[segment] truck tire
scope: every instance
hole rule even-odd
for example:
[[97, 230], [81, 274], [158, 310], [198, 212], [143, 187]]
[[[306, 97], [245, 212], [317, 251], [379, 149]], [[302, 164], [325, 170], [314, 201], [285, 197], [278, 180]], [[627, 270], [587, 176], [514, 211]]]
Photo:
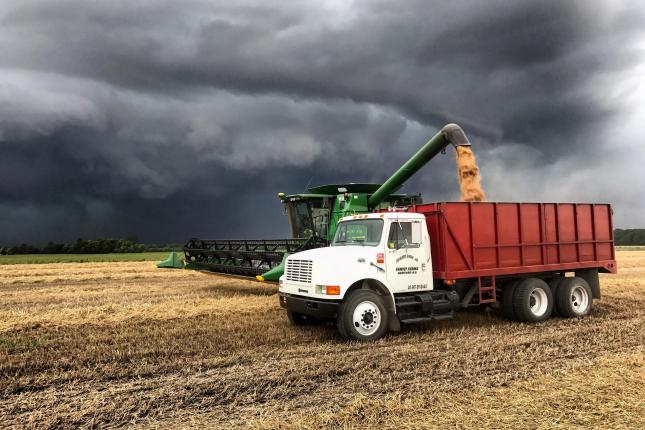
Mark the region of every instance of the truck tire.
[[564, 278], [558, 286], [555, 298], [557, 313], [564, 318], [577, 317], [581, 317], [587, 315], [591, 310], [593, 299], [591, 287], [585, 280], [579, 277], [572, 277], [568, 278]]
[[553, 298], [551, 290], [544, 280], [536, 278], [527, 278], [517, 286], [513, 296], [513, 309], [516, 316], [521, 321], [534, 323], [544, 321], [550, 317], [553, 307]]
[[375, 340], [383, 336], [388, 329], [388, 313], [383, 300], [381, 296], [372, 290], [366, 289], [360, 289], [352, 292], [345, 299], [340, 307], [337, 322], [338, 330], [343, 337], [356, 340]]
[[313, 325], [318, 323], [317, 319], [313, 317], [299, 313], [290, 311], [287, 311], [287, 316], [289, 321], [292, 325], [297, 326]]
[[513, 299], [514, 293], [518, 284], [522, 282], [520, 281], [513, 282], [513, 283], [503, 288], [502, 299], [502, 313], [504, 317], [512, 321], [517, 321], [517, 316], [514, 311], [513, 306]]
[[548, 284], [551, 290], [551, 293], [554, 300], [554, 305], [552, 311], [552, 316], [560, 316], [557, 307], [557, 293], [558, 287], [560, 284], [565, 278], [564, 276], [559, 276], [549, 280]]

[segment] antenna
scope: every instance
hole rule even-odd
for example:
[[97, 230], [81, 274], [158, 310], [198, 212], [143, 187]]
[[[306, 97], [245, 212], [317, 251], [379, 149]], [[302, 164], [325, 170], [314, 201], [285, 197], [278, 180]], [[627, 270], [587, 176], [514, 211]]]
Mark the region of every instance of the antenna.
[[313, 176], [311, 176], [308, 181], [306, 186], [305, 187], [304, 192], [306, 193], [308, 190], [310, 186], [313, 179]]

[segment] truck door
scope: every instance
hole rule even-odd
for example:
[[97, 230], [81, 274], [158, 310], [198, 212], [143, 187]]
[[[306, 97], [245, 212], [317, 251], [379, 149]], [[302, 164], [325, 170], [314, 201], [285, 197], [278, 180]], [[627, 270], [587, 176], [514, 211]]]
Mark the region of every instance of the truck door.
[[389, 285], [393, 292], [399, 292], [421, 290], [432, 288], [431, 279], [431, 272], [426, 263], [428, 259], [428, 245], [423, 243], [423, 222], [419, 220], [395, 220], [391, 222], [386, 247], [386, 274]]

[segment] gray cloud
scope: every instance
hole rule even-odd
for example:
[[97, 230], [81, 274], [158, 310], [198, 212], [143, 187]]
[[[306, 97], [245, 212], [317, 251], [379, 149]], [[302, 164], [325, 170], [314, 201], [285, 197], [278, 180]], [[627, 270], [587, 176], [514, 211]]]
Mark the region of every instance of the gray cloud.
[[[220, 1], [93, 2], [5, 1], [0, 9], [0, 242], [63, 240], [84, 236], [135, 234], [148, 241], [182, 240], [192, 235], [270, 236], [288, 233], [274, 192], [301, 192], [307, 184], [347, 181], [381, 181], [446, 122], [461, 122], [475, 144], [488, 194], [492, 198], [520, 200], [603, 200], [615, 202], [619, 226], [638, 226], [645, 212], [639, 193], [645, 180], [637, 164], [645, 154], [636, 144], [645, 115], [643, 81], [645, 10], [634, 2], [424, 2], [324, 2], [299, 6], [292, 2]], [[427, 200], [457, 198], [452, 155], [434, 161], [405, 187], [410, 192], [423, 192]]]

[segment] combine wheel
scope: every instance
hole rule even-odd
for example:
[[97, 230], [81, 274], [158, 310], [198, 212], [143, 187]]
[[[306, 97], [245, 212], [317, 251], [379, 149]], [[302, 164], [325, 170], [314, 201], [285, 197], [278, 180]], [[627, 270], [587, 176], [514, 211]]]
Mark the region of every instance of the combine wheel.
[[290, 323], [295, 326], [313, 325], [318, 323], [319, 321], [314, 317], [291, 311], [287, 311], [287, 316]]
[[573, 277], [569, 278], [564, 278], [558, 286], [556, 294], [556, 307], [559, 315], [566, 318], [571, 317], [581, 317], [586, 315], [591, 311], [592, 303], [592, 292], [590, 287], [586, 281], [579, 277]]
[[347, 297], [340, 306], [337, 323], [339, 332], [345, 337], [356, 340], [374, 340], [383, 336], [386, 332], [388, 328], [388, 314], [382, 297], [374, 291], [365, 289], [361, 289], [353, 292]]
[[513, 296], [513, 309], [518, 319], [527, 322], [540, 322], [546, 320], [551, 314], [553, 307], [553, 298], [550, 287], [543, 280], [536, 278], [528, 278], [523, 281], [517, 286]]

